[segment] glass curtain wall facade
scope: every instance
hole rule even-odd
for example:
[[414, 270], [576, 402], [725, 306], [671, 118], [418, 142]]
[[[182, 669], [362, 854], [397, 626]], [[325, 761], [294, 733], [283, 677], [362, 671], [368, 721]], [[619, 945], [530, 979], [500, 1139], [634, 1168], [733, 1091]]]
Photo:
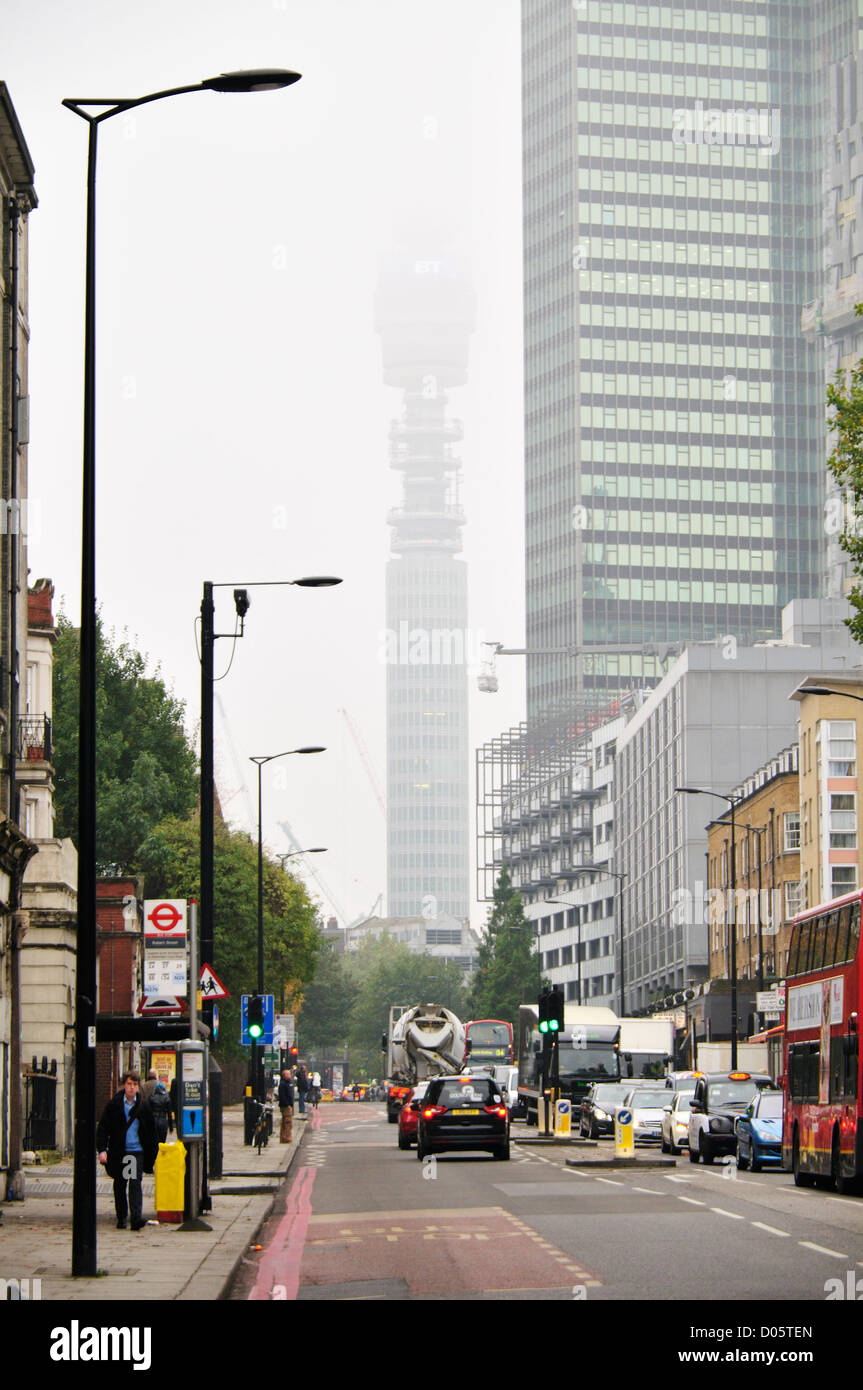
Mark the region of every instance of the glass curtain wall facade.
[[[780, 634], [780, 609], [791, 597], [816, 595], [823, 566], [824, 439], [822, 347], [801, 333], [801, 311], [816, 295], [821, 214], [813, 117], [814, 5], [736, 0], [680, 6], [523, 0], [523, 38], [527, 621], [529, 719], [543, 717], [579, 700], [580, 691], [654, 683], [662, 657], [645, 646], [733, 635], [743, 645]], [[572, 657], [569, 648], [604, 644], [631, 649]]]

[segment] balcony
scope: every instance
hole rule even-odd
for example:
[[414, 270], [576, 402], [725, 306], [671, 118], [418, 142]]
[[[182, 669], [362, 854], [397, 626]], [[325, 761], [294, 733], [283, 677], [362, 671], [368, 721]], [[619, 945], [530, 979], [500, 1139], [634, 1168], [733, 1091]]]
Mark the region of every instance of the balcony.
[[18, 718], [17, 756], [20, 761], [52, 763], [51, 718], [46, 715], [25, 715]]

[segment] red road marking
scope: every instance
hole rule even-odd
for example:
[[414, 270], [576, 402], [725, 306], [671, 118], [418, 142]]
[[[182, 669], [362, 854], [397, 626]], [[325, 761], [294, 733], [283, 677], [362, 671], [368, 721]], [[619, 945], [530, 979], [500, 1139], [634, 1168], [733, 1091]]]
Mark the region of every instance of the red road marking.
[[296, 1300], [299, 1283], [299, 1272], [311, 1210], [311, 1194], [316, 1174], [314, 1168], [302, 1168], [291, 1190], [285, 1214], [278, 1226], [272, 1241], [260, 1262], [255, 1284], [249, 1295], [249, 1301], [269, 1300], [275, 1297], [281, 1300]]

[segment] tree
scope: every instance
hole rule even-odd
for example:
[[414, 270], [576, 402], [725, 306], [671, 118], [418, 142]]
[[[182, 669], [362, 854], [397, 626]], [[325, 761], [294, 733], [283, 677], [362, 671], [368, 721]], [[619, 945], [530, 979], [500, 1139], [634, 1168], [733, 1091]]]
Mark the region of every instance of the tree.
[[[217, 821], [214, 842], [214, 969], [232, 997], [221, 1006], [220, 1056], [245, 1056], [240, 1044], [240, 995], [257, 990], [258, 937], [257, 932], [257, 844], [248, 836]], [[276, 1011], [301, 1012], [305, 990], [313, 978], [320, 953], [321, 938], [317, 921], [317, 910], [302, 883], [265, 856], [263, 882], [264, 988], [275, 996]], [[200, 827], [198, 815], [184, 820], [167, 820], [155, 828], [141, 847], [139, 867], [146, 877], [148, 897], [199, 897]]]
[[[854, 575], [863, 578], [863, 358], [848, 372], [840, 371], [827, 390], [827, 402], [833, 413], [828, 419], [828, 426], [836, 435], [835, 448], [828, 460], [828, 467], [842, 491], [842, 496], [828, 499], [827, 528], [833, 534], [838, 534], [840, 547], [851, 557]], [[857, 643], [863, 643], [863, 591], [858, 583], [847, 596], [854, 613], [845, 622]], [[863, 316], [863, 304], [856, 305], [856, 313]]]
[[[196, 759], [183, 727], [184, 704], [171, 695], [157, 672], [147, 677], [147, 658], [124, 641], [118, 644], [106, 638], [101, 622], [97, 622], [96, 860], [100, 870], [127, 873], [138, 870], [138, 849], [151, 830], [165, 818], [186, 816], [194, 809], [197, 793]], [[53, 737], [56, 786], [54, 801], [56, 836], [77, 839], [79, 694], [79, 631], [62, 615], [58, 618], [53, 671]]]
[[532, 950], [533, 926], [525, 917], [522, 897], [512, 885], [508, 870], [504, 867], [496, 884], [484, 938], [479, 948], [477, 967], [473, 980], [469, 1003], [470, 1017], [475, 1018], [495, 1018], [510, 1022], [517, 1033], [519, 1007], [522, 1003], [535, 1002], [543, 982], [539, 978], [540, 962], [539, 955]]
[[356, 996], [356, 984], [343, 964], [333, 943], [321, 938], [313, 980], [306, 990], [301, 1012], [297, 1022], [298, 1035], [303, 1053], [330, 1048], [341, 1050], [347, 1048], [351, 1027], [351, 1012]]

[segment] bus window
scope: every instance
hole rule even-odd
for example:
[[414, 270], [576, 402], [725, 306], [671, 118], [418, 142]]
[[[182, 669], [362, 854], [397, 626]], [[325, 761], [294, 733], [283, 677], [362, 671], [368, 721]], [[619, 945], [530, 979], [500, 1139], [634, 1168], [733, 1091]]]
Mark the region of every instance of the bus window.
[[797, 962], [802, 931], [802, 924], [798, 923], [793, 926], [786, 966], [786, 974], [792, 977], [798, 973]]
[[795, 968], [796, 975], [805, 974], [809, 968], [809, 950], [812, 922], [807, 921], [800, 924], [800, 937], [798, 947], [798, 955]]
[[823, 964], [824, 968], [832, 968], [837, 962], [837, 940], [839, 921], [839, 910], [834, 910], [827, 914]]
[[835, 963], [842, 964], [848, 960], [848, 933], [851, 914], [851, 907], [848, 905], [839, 910], [838, 915], [837, 938], [836, 942]]
[[824, 960], [824, 948], [826, 933], [826, 915], [822, 915], [813, 921], [812, 926], [810, 946], [810, 958], [809, 969], [814, 972], [823, 968]]
[[858, 901], [852, 904], [851, 911], [851, 918], [849, 938], [848, 957], [849, 961], [856, 959], [859, 942], [860, 930], [860, 917], [861, 913], [860, 902]]

